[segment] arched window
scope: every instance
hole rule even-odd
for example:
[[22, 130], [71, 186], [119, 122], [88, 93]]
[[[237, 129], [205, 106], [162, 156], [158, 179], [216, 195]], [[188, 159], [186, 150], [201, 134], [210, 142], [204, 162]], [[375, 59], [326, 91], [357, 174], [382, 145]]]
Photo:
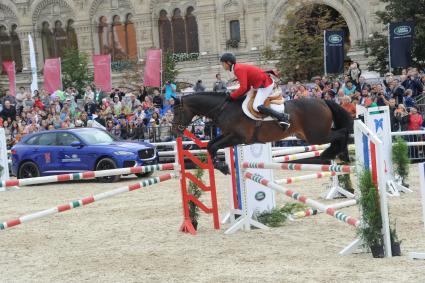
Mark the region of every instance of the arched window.
[[99, 19], [98, 33], [99, 37], [99, 48], [100, 54], [109, 54], [111, 53], [110, 34], [110, 29], [107, 18], [105, 16], [101, 16]]
[[165, 10], [161, 10], [158, 22], [160, 48], [165, 51], [173, 51], [172, 34], [171, 24], [167, 16], [167, 12]]
[[112, 30], [112, 61], [116, 61], [125, 60], [127, 56], [126, 55], [126, 38], [125, 27], [122, 25], [121, 21], [120, 16], [116, 15], [114, 17], [113, 15]]
[[172, 22], [173, 45], [174, 49], [174, 53], [185, 53], [187, 52], [186, 39], [185, 22], [181, 14], [181, 10], [178, 8], [176, 8], [173, 13]]
[[66, 28], [68, 48], [73, 49], [78, 49], [78, 43], [77, 36], [75, 30], [73, 26], [74, 22], [75, 21], [71, 19], [69, 20], [68, 21], [67, 26]]
[[63, 25], [61, 21], [57, 20], [55, 23], [54, 32], [53, 31], [55, 43], [55, 57], [63, 57], [65, 50], [67, 47], [67, 36], [66, 32], [63, 27]]
[[240, 42], [241, 37], [240, 36], [240, 24], [239, 20], [233, 20], [231, 21], [230, 22], [230, 39], [233, 40]]
[[41, 34], [43, 53], [44, 60], [45, 59], [54, 58], [55, 56], [55, 39], [52, 31], [51, 31], [49, 22], [46, 21], [42, 23]]
[[21, 44], [17, 31], [17, 26], [16, 24], [12, 24], [10, 34], [11, 42], [12, 54], [12, 58], [15, 63], [15, 67], [17, 72], [21, 72], [23, 68], [23, 65], [21, 51]]
[[11, 45], [11, 40], [10, 36], [7, 31], [7, 29], [5, 25], [0, 25], [0, 63], [4, 61], [9, 61], [13, 60], [12, 50]]
[[192, 7], [188, 7], [186, 14], [186, 22], [185, 20], [186, 25], [187, 45], [187, 53], [197, 53], [199, 52], [198, 33], [198, 27], [195, 15], [193, 15], [194, 8]]
[[132, 60], [137, 59], [137, 50], [136, 33], [135, 29], [134, 24], [132, 21], [132, 15], [130, 12], [126, 17], [125, 27], [126, 41], [126, 51], [128, 59]]

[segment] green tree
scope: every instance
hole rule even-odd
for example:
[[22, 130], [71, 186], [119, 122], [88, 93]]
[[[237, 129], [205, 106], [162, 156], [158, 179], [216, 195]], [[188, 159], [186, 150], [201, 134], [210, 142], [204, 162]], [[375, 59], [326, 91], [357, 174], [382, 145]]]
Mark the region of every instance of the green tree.
[[74, 87], [81, 93], [86, 85], [92, 84], [93, 79], [93, 75], [88, 69], [88, 64], [89, 56], [86, 54], [81, 52], [77, 49], [66, 49], [62, 58], [61, 59], [61, 63], [62, 79], [64, 90], [68, 87]]
[[346, 40], [348, 37], [348, 30], [346, 22], [338, 12], [329, 6], [304, 3], [301, 1], [289, 0], [288, 7], [296, 7], [287, 11], [286, 16], [288, 22], [280, 27], [279, 34], [275, 42], [278, 49], [266, 48], [263, 54], [267, 60], [274, 60], [278, 61], [276, 66], [280, 71], [284, 80], [307, 80], [316, 75], [324, 73], [323, 38], [324, 30], [339, 30], [343, 29], [346, 33]]
[[388, 37], [387, 24], [393, 22], [412, 21], [416, 23], [412, 52], [412, 66], [424, 70], [425, 68], [425, 50], [423, 47], [425, 44], [425, 0], [379, 0], [386, 5], [382, 10], [377, 12], [376, 15], [380, 24], [381, 22], [384, 26], [382, 33], [374, 33], [372, 37], [368, 40], [367, 45], [370, 53], [369, 68], [371, 70], [379, 71], [381, 73], [388, 71]]
[[173, 54], [169, 52], [163, 52], [162, 61], [162, 83], [164, 83], [167, 81], [175, 82], [176, 78], [178, 74], [178, 70], [176, 68], [176, 63], [173, 58]]

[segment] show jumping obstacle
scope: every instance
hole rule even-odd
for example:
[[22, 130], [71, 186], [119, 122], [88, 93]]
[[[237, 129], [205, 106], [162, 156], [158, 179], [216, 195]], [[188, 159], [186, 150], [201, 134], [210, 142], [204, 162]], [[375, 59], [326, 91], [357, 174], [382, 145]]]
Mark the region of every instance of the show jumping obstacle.
[[[328, 165], [304, 164], [282, 163], [273, 163], [277, 160], [285, 161], [291, 158], [282, 157], [278, 159], [273, 158], [273, 162], [269, 163], [265, 162], [247, 162], [239, 155], [236, 163], [241, 164], [242, 171], [242, 177], [256, 182], [306, 204], [312, 207], [307, 210], [295, 213], [291, 218], [299, 218], [318, 214], [322, 212], [332, 216], [352, 226], [359, 227], [361, 224], [360, 220], [347, 215], [337, 209], [357, 204], [355, 199], [330, 205], [326, 205], [285, 188], [277, 184], [290, 184], [300, 181], [326, 177], [335, 177], [341, 174], [348, 174], [356, 172], [361, 172], [365, 168], [371, 170], [374, 181], [380, 193], [381, 214], [382, 214], [384, 242], [386, 256], [391, 256], [391, 247], [389, 243], [389, 230], [387, 202], [387, 194], [385, 189], [385, 185], [382, 162], [383, 143], [360, 121], [355, 121], [356, 161], [358, 161], [357, 166], [338, 165], [334, 164]], [[244, 171], [251, 168], [260, 169], [295, 170], [296, 171], [314, 171], [318, 173], [303, 176], [284, 178], [276, 181], [272, 181], [259, 174], [255, 174]], [[313, 151], [319, 150], [327, 145], [322, 146], [317, 146], [282, 149], [275, 151], [279, 154], [286, 154], [307, 156], [308, 150]], [[352, 253], [362, 242], [358, 239], [339, 253], [345, 255]], [[241, 214], [240, 219], [245, 219], [244, 222], [249, 223], [246, 219], [251, 217], [244, 206], [247, 202], [242, 202], [242, 207], [238, 207]], [[250, 229], [247, 225], [241, 226], [238, 220], [226, 233], [231, 233], [243, 227], [246, 231]], [[240, 191], [241, 194], [240, 199], [246, 199], [246, 193], [245, 184]]]
[[138, 183], [119, 188], [109, 191], [98, 194], [73, 201], [67, 204], [60, 205], [55, 207], [27, 215], [14, 219], [1, 223], [0, 224], [0, 230], [2, 230], [16, 226], [21, 224], [27, 222], [40, 218], [54, 214], [63, 212], [90, 204], [94, 202], [100, 201], [105, 199], [110, 198], [122, 193], [129, 192], [145, 187], [160, 183], [171, 179], [176, 177], [176, 175], [171, 173], [167, 173], [169, 174], [162, 175], [158, 177], [150, 178]]
[[124, 168], [113, 169], [97, 171], [87, 171], [80, 173], [63, 174], [59, 175], [47, 176], [30, 178], [22, 179], [13, 179], [0, 182], [0, 188], [2, 187], [6, 188], [18, 186], [20, 187], [23, 186], [61, 182], [82, 180], [86, 180], [101, 177], [131, 174], [146, 173], [154, 171], [174, 170], [176, 168], [175, 164], [168, 163], [166, 164], [162, 164], [141, 166]]

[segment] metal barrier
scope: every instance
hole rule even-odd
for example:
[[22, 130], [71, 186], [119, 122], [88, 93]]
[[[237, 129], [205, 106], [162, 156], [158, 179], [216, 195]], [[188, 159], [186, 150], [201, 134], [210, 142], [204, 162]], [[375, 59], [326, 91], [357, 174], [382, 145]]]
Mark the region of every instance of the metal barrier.
[[419, 130], [417, 131], [408, 131], [396, 132], [392, 132], [392, 139], [393, 143], [395, 142], [397, 137], [402, 137], [407, 143], [409, 150], [409, 158], [413, 161], [425, 160], [425, 130]]

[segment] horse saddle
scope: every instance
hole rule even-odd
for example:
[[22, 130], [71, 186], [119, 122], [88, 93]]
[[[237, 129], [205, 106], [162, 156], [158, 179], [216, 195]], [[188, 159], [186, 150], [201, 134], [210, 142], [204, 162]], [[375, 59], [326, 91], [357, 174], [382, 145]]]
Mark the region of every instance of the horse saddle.
[[[257, 120], [266, 120], [264, 121], [274, 120], [272, 117], [262, 114], [254, 110], [253, 105], [254, 100], [257, 94], [257, 89], [251, 89], [247, 94], [245, 99], [242, 105], [243, 110], [246, 115], [252, 119]], [[274, 83], [273, 93], [265, 100], [264, 105], [271, 108], [276, 111], [283, 113], [284, 111], [284, 99], [282, 95], [282, 91], [278, 84]]]

